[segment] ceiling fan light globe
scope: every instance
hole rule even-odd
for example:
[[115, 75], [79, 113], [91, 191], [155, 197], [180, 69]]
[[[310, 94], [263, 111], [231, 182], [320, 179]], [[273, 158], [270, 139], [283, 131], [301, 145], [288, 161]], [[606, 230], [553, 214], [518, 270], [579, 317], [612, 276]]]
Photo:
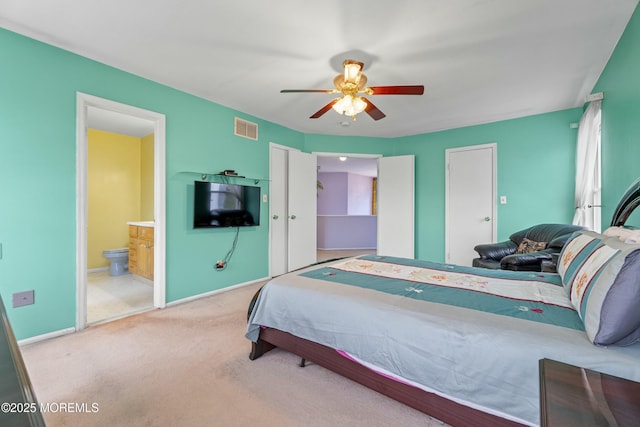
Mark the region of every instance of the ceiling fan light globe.
[[352, 106], [355, 112], [355, 114], [358, 114], [362, 112], [366, 109], [367, 105], [366, 101], [365, 101], [360, 97], [355, 97], [352, 102]]
[[344, 114], [350, 103], [350, 100], [348, 99], [349, 95], [347, 95], [340, 98], [337, 98], [335, 103], [332, 106], [333, 109], [340, 114]]
[[345, 95], [334, 103], [332, 107], [335, 111], [341, 114], [353, 117], [362, 112], [366, 109], [367, 105], [366, 101], [359, 97], [350, 95]]

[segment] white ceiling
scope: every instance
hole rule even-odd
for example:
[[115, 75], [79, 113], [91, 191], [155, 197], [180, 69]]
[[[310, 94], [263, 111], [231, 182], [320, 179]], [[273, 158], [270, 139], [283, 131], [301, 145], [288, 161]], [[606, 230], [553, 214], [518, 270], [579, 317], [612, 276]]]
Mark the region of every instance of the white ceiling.
[[[0, 25], [8, 29], [252, 115], [306, 133], [392, 137], [423, 133], [507, 119], [580, 106], [595, 84], [639, 0], [393, 0], [324, 0], [311, 3], [292, 0], [250, 0], [240, 1], [204, 0], [123, 0], [97, 1], [59, 0], [0, 0]], [[388, 116], [376, 122], [363, 113], [355, 123], [331, 110], [315, 121], [307, 118], [331, 100], [333, 95], [320, 93], [280, 94], [280, 89], [332, 89], [332, 80], [346, 58], [363, 61], [370, 86], [425, 84], [424, 96], [373, 96], [369, 98]]]
[[[338, 155], [333, 155], [325, 153], [317, 156], [318, 172], [324, 173], [341, 172], [345, 172], [370, 177], [377, 177], [377, 158], [369, 156], [364, 157], [360, 155], [353, 155], [345, 154], [344, 156]], [[339, 159], [343, 156], [344, 160]]]

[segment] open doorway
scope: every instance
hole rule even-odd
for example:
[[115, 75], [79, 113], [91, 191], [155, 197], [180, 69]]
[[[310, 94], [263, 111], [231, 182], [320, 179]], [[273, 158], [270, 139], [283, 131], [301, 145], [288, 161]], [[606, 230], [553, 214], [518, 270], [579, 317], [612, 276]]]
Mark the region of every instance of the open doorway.
[[342, 257], [376, 253], [377, 245], [377, 160], [379, 156], [341, 153], [316, 153], [318, 164], [318, 180], [317, 257], [319, 261]]
[[[78, 202], [77, 229], [77, 302], [76, 329], [83, 329], [88, 324], [101, 323], [148, 309], [165, 307], [164, 247], [165, 236], [165, 164], [164, 115], [79, 93], [77, 113], [77, 171]], [[145, 260], [152, 260], [148, 274], [140, 275], [136, 268], [130, 273], [129, 266], [140, 250], [145, 251]], [[113, 258], [115, 253], [124, 254], [124, 258]], [[133, 228], [136, 232], [135, 236], [130, 233]]]

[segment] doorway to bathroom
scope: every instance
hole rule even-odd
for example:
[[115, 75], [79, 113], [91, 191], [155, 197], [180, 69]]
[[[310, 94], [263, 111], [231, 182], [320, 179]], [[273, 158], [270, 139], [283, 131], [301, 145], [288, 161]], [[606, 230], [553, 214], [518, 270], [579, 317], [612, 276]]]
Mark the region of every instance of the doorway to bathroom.
[[[154, 308], [165, 307], [165, 275], [164, 271], [165, 235], [164, 221], [165, 203], [165, 160], [164, 115], [85, 94], [77, 93], [77, 191], [78, 195], [77, 230], [77, 302], [76, 329], [80, 330], [88, 325], [100, 323]], [[138, 269], [137, 258], [143, 259], [149, 265]], [[134, 268], [129, 272], [130, 259]]]

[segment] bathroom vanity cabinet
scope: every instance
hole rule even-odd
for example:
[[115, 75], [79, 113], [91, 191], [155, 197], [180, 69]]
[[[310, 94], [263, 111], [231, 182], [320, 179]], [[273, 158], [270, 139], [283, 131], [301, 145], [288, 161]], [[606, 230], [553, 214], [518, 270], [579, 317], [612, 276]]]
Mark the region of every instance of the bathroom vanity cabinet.
[[129, 272], [153, 281], [154, 263], [154, 227], [150, 226], [133, 225], [129, 224]]

